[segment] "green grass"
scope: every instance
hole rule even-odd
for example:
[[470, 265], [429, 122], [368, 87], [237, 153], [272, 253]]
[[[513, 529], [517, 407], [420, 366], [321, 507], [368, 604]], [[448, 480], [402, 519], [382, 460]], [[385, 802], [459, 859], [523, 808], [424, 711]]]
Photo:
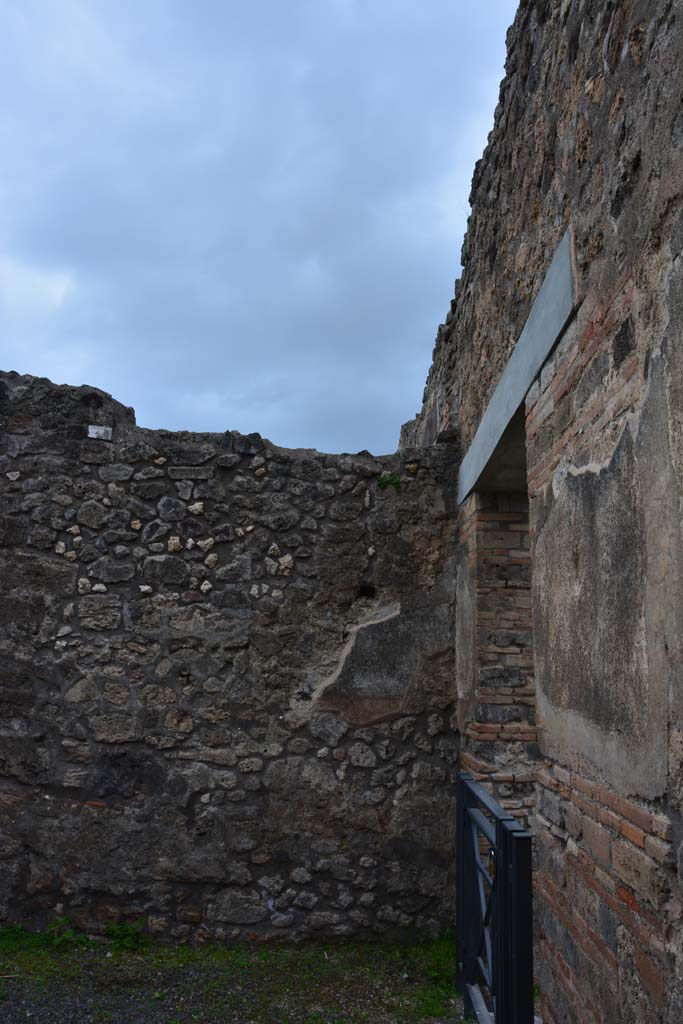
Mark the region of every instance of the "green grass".
[[111, 940], [112, 948], [118, 951], [125, 950], [139, 950], [145, 947], [149, 942], [149, 936], [144, 932], [145, 922], [143, 917], [131, 923], [125, 922], [108, 924], [106, 928], [106, 935]]
[[208, 1024], [244, 1019], [265, 1024], [405, 1024], [437, 1018], [455, 1023], [461, 1021], [454, 984], [455, 950], [452, 937], [410, 944], [349, 942], [306, 944], [231, 945], [165, 945], [148, 938], [139, 922], [108, 927], [108, 941], [95, 941], [79, 934], [63, 919], [41, 933], [31, 933], [18, 926], [0, 927], [0, 974], [7, 977], [0, 992], [4, 1014], [20, 996], [26, 1006], [27, 995], [36, 1000], [33, 1024], [43, 1024], [39, 1009], [45, 1000], [75, 999], [88, 1010], [86, 1016], [101, 1024], [127, 1019], [123, 1007], [145, 1003], [145, 1020], [160, 1024]]
[[399, 475], [395, 473], [382, 473], [377, 478], [377, 483], [380, 489], [384, 490], [389, 486], [393, 487], [394, 489], [398, 491], [401, 485], [401, 479]]

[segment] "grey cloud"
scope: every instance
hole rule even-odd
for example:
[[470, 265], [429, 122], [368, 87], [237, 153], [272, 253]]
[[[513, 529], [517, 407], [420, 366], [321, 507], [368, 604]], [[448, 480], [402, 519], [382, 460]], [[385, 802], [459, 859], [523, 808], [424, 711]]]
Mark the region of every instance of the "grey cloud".
[[5, 161], [0, 190], [0, 316], [5, 366], [72, 383], [94, 383], [135, 407], [141, 424], [168, 428], [260, 430], [278, 443], [332, 450], [393, 450], [400, 426], [419, 405], [437, 325], [449, 304], [467, 212], [469, 180], [490, 128], [503, 63], [505, 31], [515, 12], [511, 0], [456, 6], [448, 0], [307, 0], [188, 4], [172, 0], [118, 5], [99, 0], [11, 0], [0, 11], [0, 29], [10, 44], [0, 74], [5, 103], [0, 119]]

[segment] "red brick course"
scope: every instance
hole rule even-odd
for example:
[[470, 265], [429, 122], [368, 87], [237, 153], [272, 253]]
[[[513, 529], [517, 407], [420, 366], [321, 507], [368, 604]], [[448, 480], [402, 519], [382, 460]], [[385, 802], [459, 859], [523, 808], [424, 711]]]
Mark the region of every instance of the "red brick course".
[[487, 784], [504, 806], [525, 821], [532, 805], [535, 770], [529, 759], [528, 745], [537, 743], [534, 688], [530, 580], [530, 544], [527, 500], [523, 494], [474, 494], [463, 507], [460, 540], [474, 585], [475, 603], [474, 641], [475, 649], [475, 687], [470, 721], [465, 725], [462, 766]]
[[[626, 962], [630, 963], [628, 984], [642, 987], [640, 998], [656, 1013], [664, 1005], [666, 966], [671, 939], [662, 910], [672, 886], [671, 821], [656, 807], [630, 800], [602, 784], [554, 763], [530, 763], [525, 747], [537, 741], [535, 718], [523, 719], [523, 709], [534, 710], [532, 647], [515, 643], [514, 631], [531, 633], [529, 588], [520, 588], [523, 600], [515, 602], [513, 587], [501, 585], [501, 578], [514, 567], [529, 567], [534, 538], [521, 512], [485, 507], [485, 496], [478, 496], [479, 505], [471, 510], [462, 535], [476, 588], [478, 681], [473, 716], [465, 731], [462, 765], [487, 784], [514, 814], [531, 813], [539, 864], [535, 879], [537, 897], [542, 938], [540, 951], [550, 971], [550, 984], [556, 989], [543, 997], [544, 1019], [552, 1024], [564, 1002], [581, 1024], [617, 1024], [605, 1012], [605, 995], [600, 986], [607, 983], [616, 1007]], [[625, 272], [607, 300], [581, 310], [574, 335], [543, 387], [529, 395], [526, 419], [529, 497], [532, 501], [548, 484], [561, 461], [576, 454], [586, 435], [600, 432], [635, 408], [641, 397], [642, 352], [630, 354], [601, 388], [579, 388], [583, 377], [600, 351], [611, 347], [615, 333], [631, 314], [635, 291], [631, 273]], [[628, 958], [610, 930], [618, 925], [630, 935], [635, 953]], [[505, 686], [504, 673], [516, 670], [526, 674], [525, 686]], [[527, 780], [534, 775], [536, 782], [536, 806], [532, 809]], [[502, 677], [489, 684], [491, 672], [499, 669]], [[499, 796], [499, 786], [505, 787], [506, 799]]]
[[[542, 391], [531, 394], [527, 401], [526, 420], [529, 498], [533, 499], [546, 486], [564, 456], [571, 457], [583, 433], [596, 434], [635, 405], [642, 396], [642, 388], [634, 378], [641, 366], [642, 356], [636, 353], [625, 360], [606, 387], [591, 390], [590, 399], [584, 407], [576, 407], [575, 396], [576, 388], [595, 356], [610, 345], [616, 328], [626, 320], [633, 306], [635, 290], [631, 271], [626, 271], [607, 301], [596, 305], [591, 313], [580, 312], [581, 319], [588, 320], [577, 333], [573, 344], [558, 363], [552, 376]], [[566, 426], [559, 434], [549, 448], [546, 444], [538, 454], [534, 441], [559, 404], [567, 399], [571, 404]]]
[[[534, 879], [540, 920], [554, 919], [553, 937], [544, 929], [541, 950], [553, 966], [553, 975], [563, 987], [563, 998], [570, 999], [580, 1020], [607, 1020], [598, 1014], [594, 1005], [602, 1005], [600, 993], [592, 991], [592, 974], [587, 968], [576, 973], [555, 944], [561, 936], [591, 964], [596, 966], [616, 992], [623, 981], [623, 954], [618, 955], [601, 932], [610, 918], [625, 928], [632, 937], [635, 959], [631, 973], [642, 987], [642, 998], [651, 1003], [655, 1011], [663, 1006], [672, 934], [660, 907], [668, 897], [673, 883], [671, 844], [658, 835], [671, 835], [671, 823], [660, 811], [624, 798], [603, 785], [547, 761], [537, 769], [537, 811], [534, 819], [539, 866]], [[566, 831], [544, 816], [544, 792], [552, 795], [548, 811], [566, 824]]]

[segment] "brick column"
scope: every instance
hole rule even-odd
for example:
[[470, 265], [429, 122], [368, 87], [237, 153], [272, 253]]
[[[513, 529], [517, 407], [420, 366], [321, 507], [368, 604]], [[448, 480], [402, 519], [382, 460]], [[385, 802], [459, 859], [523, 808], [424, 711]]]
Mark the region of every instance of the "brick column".
[[527, 495], [519, 493], [484, 493], [471, 495], [461, 508], [460, 559], [461, 578], [466, 575], [472, 608], [466, 621], [459, 621], [458, 645], [464, 645], [471, 657], [459, 660], [458, 686], [461, 699], [461, 727], [463, 731], [462, 766], [487, 784], [501, 804], [526, 823], [534, 803], [535, 762], [538, 755], [535, 713], [531, 611], [529, 531]]

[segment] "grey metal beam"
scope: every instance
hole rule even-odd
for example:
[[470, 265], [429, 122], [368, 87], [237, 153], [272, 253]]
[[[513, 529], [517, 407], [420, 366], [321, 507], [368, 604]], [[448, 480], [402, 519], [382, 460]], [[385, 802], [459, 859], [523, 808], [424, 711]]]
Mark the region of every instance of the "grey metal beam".
[[468, 992], [476, 1018], [477, 1024], [494, 1024], [494, 1019], [487, 1007], [482, 994], [478, 986], [467, 985]]
[[476, 486], [505, 430], [520, 406], [547, 357], [559, 339], [576, 306], [571, 229], [567, 229], [554, 256], [523, 329], [460, 467], [458, 485], [458, 501], [462, 502]]

